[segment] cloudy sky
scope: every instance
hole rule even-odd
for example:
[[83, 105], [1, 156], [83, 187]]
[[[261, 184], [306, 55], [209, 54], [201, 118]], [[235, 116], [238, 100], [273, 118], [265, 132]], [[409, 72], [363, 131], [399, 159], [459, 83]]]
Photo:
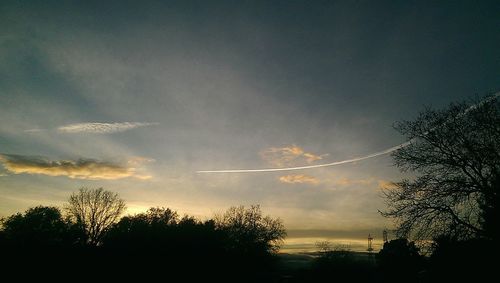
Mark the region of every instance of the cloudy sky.
[[390, 154], [338, 166], [286, 172], [199, 174], [199, 170], [270, 168], [313, 165], [345, 160], [383, 150], [406, 141], [391, 126], [396, 121], [413, 118], [425, 106], [440, 108], [452, 102], [498, 90], [500, 86], [500, 22], [498, 1], [390, 1], [151, 1], [3, 1], [0, 5], [0, 216], [5, 216], [38, 204], [62, 205], [71, 193], [81, 187], [103, 187], [118, 193], [126, 200], [130, 214], [153, 206], [163, 206], [203, 218], [234, 205], [260, 204], [265, 213], [282, 218], [289, 230], [377, 231], [391, 224], [376, 212], [385, 208], [380, 189], [404, 177], [392, 164]]

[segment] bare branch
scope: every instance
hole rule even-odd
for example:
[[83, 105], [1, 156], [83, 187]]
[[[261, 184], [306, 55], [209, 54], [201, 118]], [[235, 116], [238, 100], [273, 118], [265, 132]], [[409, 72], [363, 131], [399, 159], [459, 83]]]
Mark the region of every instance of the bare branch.
[[473, 104], [480, 106], [472, 107], [466, 103], [452, 104], [446, 110], [438, 111], [430, 109], [423, 111], [415, 121], [405, 121], [397, 123], [395, 128], [411, 141], [410, 145], [393, 153], [395, 164], [401, 171], [414, 173], [416, 178], [395, 183], [396, 187], [386, 191], [388, 210], [380, 213], [384, 216], [394, 218], [399, 228], [398, 233], [403, 236], [412, 236], [416, 238], [430, 238], [443, 234], [452, 234], [459, 237], [485, 236], [487, 232], [484, 228], [484, 212], [481, 208], [486, 200], [498, 194], [498, 189], [493, 186], [500, 173], [500, 107], [497, 96]]
[[110, 228], [112, 224], [116, 222], [125, 209], [125, 204], [123, 200], [118, 197], [118, 194], [103, 190], [103, 188], [93, 189], [81, 188], [78, 193], [72, 194], [69, 199], [69, 203], [65, 209], [68, 213], [83, 230], [86, 238], [84, 242], [94, 246], [99, 245], [106, 231]]

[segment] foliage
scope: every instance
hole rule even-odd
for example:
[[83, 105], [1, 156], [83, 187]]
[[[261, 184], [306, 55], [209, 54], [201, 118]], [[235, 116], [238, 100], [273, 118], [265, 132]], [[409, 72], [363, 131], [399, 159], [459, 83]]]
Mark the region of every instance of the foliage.
[[[93, 217], [92, 210], [97, 215], [107, 213], [105, 208], [114, 207], [108, 203], [118, 199], [115, 193], [104, 198], [102, 190], [92, 191], [81, 190], [69, 200], [77, 203], [85, 214], [81, 216], [68, 209], [69, 217], [63, 218], [59, 209], [54, 207], [37, 207], [29, 209], [23, 214], [19, 213], [2, 220], [2, 228], [0, 232], [0, 246], [3, 256], [12, 260], [4, 268], [15, 268], [17, 262], [30, 259], [22, 268], [40, 273], [58, 266], [60, 271], [69, 274], [81, 273], [84, 267], [83, 277], [104, 273], [115, 279], [120, 278], [126, 279], [129, 271], [143, 277], [163, 275], [167, 272], [183, 276], [187, 280], [194, 279], [198, 280], [211, 278], [217, 281], [255, 281], [260, 276], [271, 276], [271, 267], [275, 259], [271, 254], [276, 249], [270, 249], [271, 244], [263, 241], [277, 241], [276, 235], [284, 235], [284, 229], [278, 220], [262, 216], [258, 205], [246, 211], [245, 225], [238, 227], [238, 234], [252, 236], [243, 242], [236, 238], [234, 223], [230, 221], [216, 224], [215, 220], [202, 221], [187, 215], [180, 217], [177, 212], [167, 208], [150, 208], [147, 212], [123, 217], [118, 221], [103, 229], [97, 241], [90, 245], [81, 243], [89, 237], [87, 230], [82, 230], [83, 217]], [[119, 269], [128, 271], [120, 274], [113, 272]], [[234, 210], [230, 209], [225, 215], [234, 215]], [[276, 227], [283, 229], [276, 231], [267, 231]], [[110, 219], [116, 215], [116, 211], [110, 214]], [[104, 225], [100, 222], [96, 221], [97, 225]], [[245, 233], [244, 229], [252, 229]]]
[[21, 247], [54, 247], [68, 244], [70, 236], [71, 227], [70, 223], [63, 219], [61, 212], [57, 207], [38, 206], [28, 209], [24, 214], [18, 213], [1, 220], [2, 228], [1, 230], [2, 236], [10, 245]]
[[201, 253], [217, 249], [222, 250], [222, 241], [225, 237], [216, 231], [212, 221], [200, 222], [193, 217], [185, 216], [179, 220], [177, 212], [173, 211], [168, 208], [151, 208], [145, 213], [141, 213], [136, 215], [123, 217], [120, 221], [111, 227], [103, 241], [103, 247], [110, 248], [120, 251], [126, 250], [134, 253], [163, 252], [174, 253], [178, 255], [182, 253]]
[[248, 208], [243, 206], [231, 207], [226, 212], [215, 217], [215, 224], [218, 229], [226, 232], [233, 246], [231, 248], [240, 252], [249, 254], [262, 251], [266, 253], [274, 253], [278, 251], [286, 234], [283, 223], [279, 218], [274, 219], [269, 216], [263, 216], [259, 205], [253, 205]]
[[424, 269], [424, 258], [419, 253], [419, 249], [414, 242], [411, 242], [404, 238], [400, 238], [384, 243], [383, 249], [378, 253], [377, 257], [378, 263], [387, 281], [392, 281], [416, 282], [418, 278], [418, 272]]
[[495, 255], [498, 251], [498, 244], [490, 240], [480, 239], [474, 239], [462, 240], [448, 236], [441, 236], [433, 240], [433, 252], [429, 259], [429, 273], [428, 277], [430, 282], [487, 282], [499, 275], [496, 272], [496, 261], [491, 259], [487, 254]]

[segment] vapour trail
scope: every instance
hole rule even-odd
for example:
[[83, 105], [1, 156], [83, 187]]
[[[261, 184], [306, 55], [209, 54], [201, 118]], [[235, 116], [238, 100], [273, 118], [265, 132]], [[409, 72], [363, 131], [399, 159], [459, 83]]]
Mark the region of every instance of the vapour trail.
[[[308, 169], [324, 167], [328, 167], [338, 165], [356, 162], [391, 153], [397, 150], [405, 147], [411, 144], [414, 139], [412, 139], [406, 142], [381, 151], [376, 152], [371, 154], [340, 161], [330, 163], [313, 165], [295, 167], [279, 168], [248, 169], [236, 169], [214, 170], [202, 170], [196, 172], [198, 173], [244, 173], [267, 172], [290, 171]], [[457, 115], [457, 118], [465, 115], [469, 112], [500, 96], [500, 91], [490, 97], [478, 103], [471, 106], [465, 110], [461, 113]], [[434, 128], [428, 131], [434, 130]]]
[[382, 151], [377, 152], [367, 155], [350, 159], [323, 164], [312, 165], [296, 167], [280, 168], [275, 168], [253, 169], [245, 169], [215, 170], [207, 170], [197, 171], [197, 173], [241, 173], [264, 172], [289, 171], [307, 169], [325, 167], [355, 162], [387, 154], [394, 151], [404, 147], [410, 144], [411, 140], [404, 143], [387, 149]]

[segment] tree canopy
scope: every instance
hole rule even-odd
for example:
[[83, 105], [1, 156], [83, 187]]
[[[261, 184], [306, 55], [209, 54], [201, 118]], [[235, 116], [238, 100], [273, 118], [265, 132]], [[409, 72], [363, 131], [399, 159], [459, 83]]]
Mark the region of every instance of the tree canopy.
[[93, 189], [81, 188], [78, 193], [74, 193], [70, 196], [66, 209], [68, 213], [81, 228], [85, 234], [85, 243], [92, 245], [99, 245], [105, 233], [119, 218], [125, 210], [125, 202], [119, 198], [118, 194], [109, 191], [105, 191], [103, 188]]
[[452, 235], [459, 238], [485, 237], [489, 238], [498, 237], [498, 222], [493, 219], [499, 208], [500, 152], [500, 106], [497, 94], [482, 100], [475, 99], [470, 103], [465, 102], [452, 104], [446, 109], [442, 110], [425, 109], [414, 121], [403, 121], [396, 124], [395, 128], [408, 139], [409, 145], [393, 153], [395, 164], [403, 171], [415, 176], [395, 183], [395, 188], [385, 190], [389, 209], [381, 214], [396, 219], [398, 236], [428, 239], [441, 235]]
[[53, 247], [67, 244], [68, 238], [68, 232], [72, 230], [70, 223], [63, 219], [61, 212], [58, 208], [46, 206], [38, 206], [26, 210], [24, 214], [18, 213], [1, 220], [2, 234], [5, 240], [11, 245], [17, 246], [42, 247]]
[[278, 251], [286, 234], [282, 221], [278, 218], [274, 219], [269, 216], [263, 216], [259, 205], [253, 205], [248, 208], [243, 206], [231, 207], [224, 213], [216, 216], [215, 223], [217, 228], [227, 232], [229, 237], [237, 248], [245, 252], [257, 251], [276, 252]]

